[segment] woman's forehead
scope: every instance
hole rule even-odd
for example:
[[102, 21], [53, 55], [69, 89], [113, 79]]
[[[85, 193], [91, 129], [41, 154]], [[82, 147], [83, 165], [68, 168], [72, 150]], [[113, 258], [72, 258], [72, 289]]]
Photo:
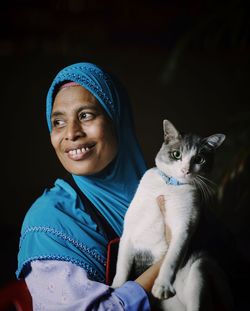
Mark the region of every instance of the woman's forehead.
[[56, 96], [54, 102], [52, 109], [51, 118], [52, 118], [61, 114], [73, 113], [78, 112], [85, 109], [89, 109], [107, 115], [105, 111], [99, 102], [94, 95], [87, 90], [81, 86], [74, 87], [70, 87], [64, 88], [59, 91]]
[[79, 101], [87, 101], [95, 103], [97, 102], [98, 104], [98, 101], [94, 95], [86, 89], [83, 87], [79, 85], [74, 85], [72, 86], [64, 87], [60, 88], [55, 97], [54, 101], [53, 106], [58, 103], [68, 101], [68, 102]]
[[52, 83], [49, 90], [47, 95], [46, 106], [46, 114], [48, 126], [51, 132], [51, 115], [53, 108], [55, 97], [61, 92], [60, 88], [64, 85], [70, 82], [80, 85], [90, 92], [96, 99], [102, 108], [111, 120], [118, 126], [120, 116], [120, 112], [121, 108], [120, 101], [119, 89], [117, 89], [115, 84], [108, 74], [98, 67], [92, 64], [86, 63], [77, 63], [64, 68], [57, 74]]

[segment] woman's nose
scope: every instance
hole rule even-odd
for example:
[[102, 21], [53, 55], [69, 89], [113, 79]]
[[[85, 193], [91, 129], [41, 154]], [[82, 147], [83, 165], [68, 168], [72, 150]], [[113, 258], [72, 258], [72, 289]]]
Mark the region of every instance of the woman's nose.
[[77, 120], [73, 120], [68, 122], [66, 132], [65, 139], [68, 140], [74, 141], [78, 138], [86, 135], [85, 132], [82, 127], [80, 123], [81, 122], [75, 121]]

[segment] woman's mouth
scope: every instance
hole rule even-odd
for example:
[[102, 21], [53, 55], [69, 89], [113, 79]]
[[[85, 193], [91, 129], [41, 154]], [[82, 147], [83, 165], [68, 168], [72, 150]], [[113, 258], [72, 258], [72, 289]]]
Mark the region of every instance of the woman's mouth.
[[83, 160], [89, 156], [92, 152], [95, 145], [96, 144], [91, 144], [93, 145], [83, 146], [85, 147], [80, 147], [69, 149], [66, 152], [69, 158], [72, 160], [76, 161]]

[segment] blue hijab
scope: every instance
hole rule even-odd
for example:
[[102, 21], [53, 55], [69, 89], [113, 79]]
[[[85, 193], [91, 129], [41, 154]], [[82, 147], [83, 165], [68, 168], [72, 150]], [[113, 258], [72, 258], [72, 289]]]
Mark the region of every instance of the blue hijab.
[[[54, 98], [61, 85], [70, 81], [78, 83], [94, 95], [111, 119], [115, 127], [118, 141], [118, 151], [115, 160], [101, 172], [91, 176], [82, 176], [72, 175], [77, 185], [107, 220], [119, 236], [122, 232], [124, 216], [129, 205], [134, 195], [140, 179], [146, 168], [134, 131], [133, 122], [127, 96], [118, 82], [98, 66], [90, 63], [78, 63], [65, 68], [58, 73], [52, 83], [48, 92], [46, 106], [46, 114], [48, 126], [51, 132], [51, 114]], [[106, 249], [108, 241], [97, 229], [96, 225], [86, 212], [82, 203], [73, 188], [64, 180], [58, 179], [53, 188], [45, 190], [42, 196], [38, 198], [26, 215], [23, 223], [20, 242], [20, 249], [18, 257], [18, 265], [17, 276], [22, 278], [26, 273], [32, 260], [52, 259], [70, 261], [84, 268], [91, 279], [103, 282], [105, 277]]]

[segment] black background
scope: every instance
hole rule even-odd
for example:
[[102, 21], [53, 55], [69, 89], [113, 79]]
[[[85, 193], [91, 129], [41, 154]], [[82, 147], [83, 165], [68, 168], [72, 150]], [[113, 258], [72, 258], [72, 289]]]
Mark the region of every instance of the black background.
[[[202, 135], [208, 135], [218, 132], [226, 133], [228, 137], [224, 145], [224, 152], [219, 164], [220, 168], [218, 175], [223, 173], [223, 169], [230, 164], [238, 148], [237, 144], [230, 150], [230, 141], [234, 136], [235, 132], [243, 130], [249, 125], [249, 39], [250, 33], [249, 20], [249, 11], [247, 1], [234, 0], [230, 1], [198, 0], [180, 1], [169, 0], [103, 1], [94, 0], [20, 1], [9, 0], [1, 3], [0, 20], [1, 99], [2, 114], [1, 119], [2, 169], [1, 238], [1, 268], [0, 285], [15, 277], [16, 261], [20, 228], [24, 215], [32, 203], [54, 179], [64, 173], [59, 164], [50, 145], [49, 135], [45, 119], [45, 99], [48, 88], [55, 74], [63, 67], [72, 63], [84, 61], [96, 63], [119, 77], [127, 89], [133, 106], [137, 135], [148, 165], [153, 165], [155, 155], [162, 142], [162, 122], [164, 118], [171, 120], [180, 130], [195, 132]], [[232, 225], [232, 214], [225, 223]]]

